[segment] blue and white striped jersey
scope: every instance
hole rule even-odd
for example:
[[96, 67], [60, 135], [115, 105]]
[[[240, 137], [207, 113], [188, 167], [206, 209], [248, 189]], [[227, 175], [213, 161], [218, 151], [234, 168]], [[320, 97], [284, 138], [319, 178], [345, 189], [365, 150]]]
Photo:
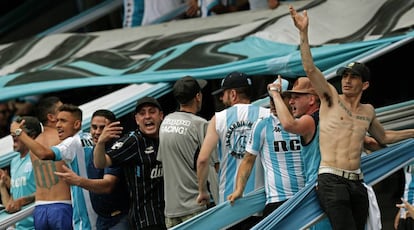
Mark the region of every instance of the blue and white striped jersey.
[[[265, 108], [250, 104], [237, 104], [222, 111], [215, 114], [216, 122], [216, 131], [219, 136], [218, 149], [218, 155], [220, 164], [219, 177], [219, 203], [225, 202], [227, 196], [234, 192], [236, 183], [237, 171], [244, 155], [247, 139], [250, 135], [251, 129], [255, 121], [262, 117], [268, 117], [270, 114], [270, 110]], [[259, 161], [256, 161], [256, 163], [252, 170], [251, 175], [246, 185], [244, 192], [246, 194], [259, 188], [263, 187], [264, 183], [263, 174], [263, 168]]]
[[283, 201], [289, 199], [305, 185], [305, 180], [301, 155], [301, 148], [302, 148], [299, 135], [286, 132], [281, 125], [277, 117], [273, 115], [266, 118], [259, 119], [252, 128], [252, 132], [247, 143], [246, 151], [257, 156], [256, 161], [260, 160], [264, 168], [265, 180], [266, 204]]

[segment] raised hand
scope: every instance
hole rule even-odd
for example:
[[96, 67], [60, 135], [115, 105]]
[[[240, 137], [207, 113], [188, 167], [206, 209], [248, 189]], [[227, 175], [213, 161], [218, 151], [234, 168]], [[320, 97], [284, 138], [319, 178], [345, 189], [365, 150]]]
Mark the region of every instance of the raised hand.
[[294, 23], [297, 28], [301, 31], [307, 30], [309, 21], [308, 17], [307, 12], [305, 9], [302, 14], [300, 14], [294, 9], [292, 5], [289, 6], [289, 11]]

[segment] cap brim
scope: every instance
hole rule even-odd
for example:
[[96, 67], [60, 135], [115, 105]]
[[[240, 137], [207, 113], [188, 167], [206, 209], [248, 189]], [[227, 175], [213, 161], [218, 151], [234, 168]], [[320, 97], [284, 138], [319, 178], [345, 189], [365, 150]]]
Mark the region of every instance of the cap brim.
[[215, 96], [216, 95], [221, 94], [224, 90], [225, 89], [221, 88], [217, 90], [212, 92], [211, 95]]
[[282, 94], [284, 94], [289, 95], [293, 93], [302, 94], [312, 94], [312, 92], [306, 91], [300, 91], [286, 90], [288, 91], [283, 91]]
[[360, 76], [362, 75], [358, 72], [357, 72], [351, 68], [347, 67], [341, 67], [337, 70], [336, 74], [339, 76], [342, 76], [345, 71], [350, 71], [354, 74]]

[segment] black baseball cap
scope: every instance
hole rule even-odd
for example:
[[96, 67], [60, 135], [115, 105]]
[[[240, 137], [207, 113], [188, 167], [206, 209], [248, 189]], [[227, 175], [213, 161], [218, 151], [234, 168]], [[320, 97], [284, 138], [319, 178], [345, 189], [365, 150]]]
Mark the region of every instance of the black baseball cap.
[[221, 84], [221, 88], [213, 92], [212, 91], [212, 95], [216, 95], [222, 93], [224, 90], [229, 89], [240, 88], [245, 87], [249, 87], [252, 85], [252, 81], [251, 80], [247, 75], [247, 74], [240, 72], [233, 72], [229, 74], [222, 80]]
[[139, 112], [142, 106], [147, 105], [147, 104], [152, 105], [162, 110], [162, 108], [158, 101], [155, 98], [146, 96], [139, 99], [136, 104], [135, 113]]
[[370, 79], [370, 71], [368, 67], [365, 64], [357, 62], [352, 62], [350, 63], [344, 67], [340, 67], [337, 71], [337, 75], [342, 76], [346, 70], [351, 71], [352, 73], [361, 77], [363, 81], [369, 81]]
[[197, 93], [198, 93], [207, 85], [207, 81], [202, 79], [196, 79], [191, 76], [186, 76], [177, 80], [175, 83], [173, 87], [173, 92], [174, 96], [176, 99], [180, 104], [184, 104], [188, 102], [195, 97]]

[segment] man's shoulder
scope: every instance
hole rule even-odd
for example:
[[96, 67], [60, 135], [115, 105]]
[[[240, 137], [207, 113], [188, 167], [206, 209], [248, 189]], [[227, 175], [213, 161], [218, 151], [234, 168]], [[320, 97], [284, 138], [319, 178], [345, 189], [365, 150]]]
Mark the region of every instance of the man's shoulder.
[[374, 106], [372, 104], [366, 103], [361, 103], [360, 106], [364, 109], [371, 111], [375, 110]]
[[58, 136], [57, 130], [50, 130], [46, 131], [45, 129], [45, 131], [41, 133], [37, 136], [35, 140], [40, 143], [46, 146], [53, 146], [59, 144], [61, 141]]

